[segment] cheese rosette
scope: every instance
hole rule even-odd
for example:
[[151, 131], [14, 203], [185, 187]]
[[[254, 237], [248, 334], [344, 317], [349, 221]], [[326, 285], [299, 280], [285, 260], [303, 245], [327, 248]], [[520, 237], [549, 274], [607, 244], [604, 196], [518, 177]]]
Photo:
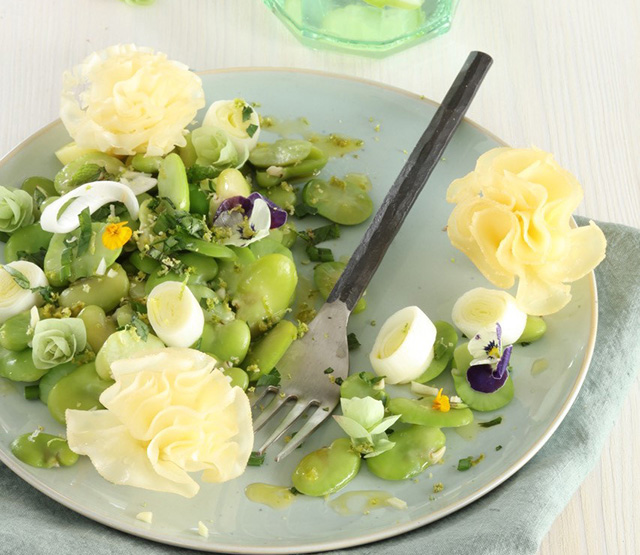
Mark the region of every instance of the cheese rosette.
[[215, 365], [215, 360], [204, 353], [189, 348], [165, 348], [114, 362], [111, 366], [115, 383], [101, 394], [100, 401], [106, 410], [89, 411], [67, 410], [66, 415], [68, 444], [74, 452], [88, 456], [99, 474], [109, 482], [192, 497], [199, 491], [199, 485], [188, 473], [202, 471], [202, 479], [207, 482], [226, 482], [244, 473], [253, 445], [253, 432], [249, 400], [241, 388], [231, 386], [228, 378]]
[[492, 149], [478, 159], [475, 170], [450, 184], [446, 201], [457, 204], [449, 218], [447, 230], [452, 244], [467, 255], [488, 280], [498, 287], [508, 289], [515, 284], [515, 276], [519, 278], [516, 299], [521, 310], [532, 315], [544, 315], [556, 313], [571, 300], [570, 283], [583, 277], [595, 268], [605, 257], [606, 240], [601, 230], [592, 222], [586, 226], [573, 229], [570, 217], [583, 198], [583, 190], [575, 177], [556, 162], [551, 154], [535, 148], [518, 149], [506, 148]]

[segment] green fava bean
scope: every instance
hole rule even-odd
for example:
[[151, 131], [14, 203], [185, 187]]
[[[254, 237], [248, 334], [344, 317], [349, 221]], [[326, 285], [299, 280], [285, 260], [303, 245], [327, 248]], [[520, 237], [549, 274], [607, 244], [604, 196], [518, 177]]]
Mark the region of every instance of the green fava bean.
[[6, 264], [20, 259], [20, 255], [24, 256], [23, 253], [35, 255], [40, 255], [42, 249], [42, 255], [47, 250], [54, 234], [42, 230], [39, 223], [36, 223], [31, 225], [20, 228], [13, 233], [8, 240], [5, 246], [4, 255]]
[[10, 318], [5, 321], [0, 328], [0, 346], [11, 351], [21, 351], [27, 348], [30, 341], [33, 335], [33, 330], [29, 334], [30, 328], [31, 316], [30, 311], [25, 311]]
[[66, 440], [60, 437], [44, 433], [35, 432], [31, 434], [25, 434], [17, 438], [12, 442], [11, 447], [12, 454], [17, 458], [26, 464], [39, 468], [50, 468], [62, 466], [73, 466], [77, 461], [79, 456], [70, 449]]
[[120, 304], [120, 300], [128, 296], [130, 284], [129, 279], [125, 271], [119, 264], [115, 263], [107, 271], [104, 275], [85, 278], [77, 281], [59, 294], [59, 305], [65, 307], [72, 307], [81, 304], [98, 306], [106, 312], [110, 312]]
[[106, 316], [105, 311], [101, 306], [95, 305], [88, 305], [77, 315], [85, 324], [87, 336], [87, 341], [94, 352], [97, 353], [110, 335], [116, 332], [116, 326], [112, 319]]
[[[219, 271], [218, 264], [213, 258], [195, 253], [182, 253], [175, 257], [187, 267], [192, 269], [187, 279], [187, 285], [203, 285], [212, 280], [217, 276]], [[182, 282], [185, 276], [172, 271], [164, 273], [160, 269], [149, 276], [145, 286], [145, 291], [147, 295], [152, 291], [155, 286], [166, 281], [177, 281]]]
[[24, 179], [20, 188], [24, 190], [34, 197], [37, 191], [45, 198], [58, 195], [52, 180], [44, 177], [36, 176], [35, 176]]
[[54, 185], [58, 194], [63, 195], [83, 184], [101, 179], [105, 173], [116, 175], [124, 168], [124, 164], [116, 158], [100, 152], [90, 152], [77, 158], [63, 167], [54, 178]]
[[267, 188], [279, 185], [284, 181], [289, 181], [294, 179], [313, 176], [318, 174], [321, 169], [327, 164], [328, 159], [325, 153], [317, 147], [313, 146], [308, 156], [302, 161], [296, 164], [289, 166], [283, 166], [279, 176], [275, 176], [271, 175], [264, 170], [260, 169], [256, 171], [256, 181], [259, 186]]
[[297, 196], [294, 190], [288, 188], [284, 189], [281, 187], [271, 187], [263, 190], [266, 197], [286, 211], [291, 214], [294, 212], [297, 201]]
[[266, 255], [276, 253], [284, 255], [293, 260], [293, 255], [289, 249], [284, 246], [279, 242], [268, 237], [264, 238], [251, 244], [249, 247], [256, 257], [256, 258], [260, 258]]
[[[325, 262], [317, 265], [314, 270], [314, 282], [324, 300], [326, 300], [346, 267], [345, 263], [337, 261]], [[366, 310], [366, 300], [362, 296], [352, 311], [356, 314]]]
[[190, 168], [196, 163], [197, 157], [197, 153], [193, 145], [191, 133], [190, 132], [185, 135], [185, 139], [186, 143], [184, 147], [177, 147], [176, 151], [182, 160], [186, 168]]
[[340, 387], [340, 396], [344, 398], [349, 399], [356, 397], [360, 398], [371, 397], [386, 403], [388, 398], [384, 388], [376, 388], [375, 385], [380, 383], [377, 376], [371, 372], [359, 372], [361, 373], [351, 375], [343, 381]]
[[400, 421], [409, 424], [413, 424], [440, 428], [445, 427], [457, 427], [464, 426], [473, 422], [473, 412], [468, 408], [455, 409], [451, 408], [448, 412], [443, 412], [432, 407], [435, 397], [429, 396], [419, 401], [414, 399], [402, 398], [393, 398], [389, 400], [386, 408], [391, 414], [400, 415]]
[[440, 460], [439, 452], [445, 445], [445, 435], [438, 428], [414, 425], [407, 428], [396, 431], [389, 435], [389, 440], [395, 443], [393, 448], [377, 456], [366, 459], [368, 468], [372, 473], [380, 478], [388, 480], [403, 480], [411, 478], [419, 474], [429, 466]]
[[40, 369], [36, 368], [33, 362], [32, 353], [32, 349], [26, 349], [18, 352], [7, 350], [3, 348], [0, 351], [0, 376], [14, 381], [27, 382], [37, 382], [42, 376], [46, 374], [48, 369]]
[[279, 242], [284, 246], [289, 249], [293, 247], [296, 242], [298, 237], [296, 228], [294, 224], [290, 222], [287, 222], [281, 227], [270, 230], [268, 237]]
[[215, 358], [221, 361], [226, 362], [230, 361], [234, 364], [240, 364], [245, 358], [249, 349], [251, 338], [249, 326], [242, 320], [235, 319], [228, 323], [224, 324], [214, 324], [209, 322], [205, 323], [200, 344], [198, 348], [202, 351], [213, 354]]
[[148, 334], [146, 340], [141, 339], [133, 329], [127, 329], [118, 331], [109, 336], [98, 353], [95, 362], [95, 368], [98, 375], [104, 380], [111, 379], [111, 364], [118, 360], [128, 358], [138, 353], [160, 349], [164, 347], [164, 343], [159, 338], [152, 334]]
[[147, 156], [143, 153], [139, 153], [134, 155], [130, 163], [135, 171], [151, 174], [157, 174], [162, 163], [162, 157], [158, 156]]
[[361, 465], [361, 456], [351, 448], [351, 441], [347, 438], [339, 438], [328, 447], [324, 447], [305, 456], [300, 462], [293, 473], [292, 480], [294, 487], [300, 492], [309, 496], [321, 497], [335, 492], [346, 486], [357, 474]]
[[137, 250], [131, 254], [129, 258], [130, 263], [139, 271], [141, 271], [147, 274], [151, 274], [155, 272], [160, 268], [161, 264], [157, 261], [147, 256], [142, 255], [141, 252]]
[[205, 192], [201, 189], [199, 185], [195, 184], [190, 184], [189, 187], [190, 211], [194, 214], [206, 215], [209, 211], [209, 200]]
[[436, 339], [434, 345], [434, 358], [423, 374], [414, 381], [421, 383], [425, 383], [434, 379], [442, 373], [449, 365], [453, 359], [454, 353], [458, 340], [457, 332], [453, 326], [446, 322], [442, 321], [436, 321], [434, 325], [436, 329]]
[[257, 341], [253, 344], [245, 361], [244, 367], [248, 370], [253, 366], [257, 367], [257, 371], [251, 373], [251, 380], [255, 381], [262, 375], [269, 374], [277, 364], [289, 347], [297, 337], [297, 327], [289, 321], [282, 320]]
[[294, 262], [282, 254], [271, 254], [261, 257], [245, 269], [232, 302], [237, 309], [236, 313], [238, 318], [247, 322], [254, 337], [265, 331], [268, 327], [282, 318], [289, 307], [294, 295], [298, 279]]
[[468, 343], [464, 343], [455, 348], [454, 355], [455, 366], [451, 372], [457, 394], [462, 400], [466, 404], [472, 409], [479, 411], [488, 411], [497, 410], [505, 406], [513, 399], [514, 393], [513, 379], [509, 376], [503, 386], [496, 391], [491, 393], [485, 393], [474, 390], [469, 383], [467, 379], [467, 371], [473, 358], [468, 349]]
[[286, 139], [281, 139], [271, 144], [260, 144], [253, 149], [249, 157], [249, 162], [259, 168], [267, 168], [271, 166], [289, 166], [303, 161], [310, 153], [313, 145], [309, 142], [304, 140]]
[[245, 391], [246, 391], [249, 385], [249, 379], [248, 375], [245, 371], [240, 368], [234, 367], [223, 370], [224, 375], [230, 377], [230, 385], [233, 387], [239, 387]]
[[114, 317], [118, 327], [121, 328], [131, 323], [133, 319], [134, 312], [132, 307], [128, 304], [120, 307], [114, 312]]
[[249, 247], [231, 247], [234, 254], [234, 260], [221, 260], [219, 263], [218, 281], [220, 286], [225, 288], [228, 295], [234, 296], [236, 292], [241, 279], [246, 268], [256, 261], [256, 257], [253, 252]]
[[369, 194], [358, 186], [340, 179], [333, 178], [328, 181], [313, 179], [307, 183], [303, 190], [303, 199], [306, 205], [318, 209], [318, 214], [332, 221], [342, 225], [357, 225], [369, 218], [373, 210], [373, 203]]
[[160, 166], [158, 176], [158, 196], [168, 198], [173, 204], [176, 209], [189, 211], [190, 205], [189, 189], [185, 166], [179, 155], [175, 153], [171, 153], [165, 157]]
[[197, 239], [182, 233], [177, 233], [176, 237], [182, 242], [184, 249], [206, 256], [218, 259], [233, 259], [234, 257], [233, 251], [228, 247], [200, 239]]
[[[46, 254], [44, 264], [44, 271], [50, 285], [58, 287], [65, 286], [72, 282], [82, 278], [96, 275], [100, 266], [110, 267], [115, 262], [121, 253], [122, 248], [110, 249], [103, 244], [102, 236], [108, 224], [93, 222], [92, 227], [92, 235], [88, 249], [83, 255], [77, 256], [77, 244], [81, 230], [77, 229], [67, 234], [54, 234]], [[66, 245], [71, 239], [71, 246]]]
[[49, 395], [54, 385], [61, 379], [77, 369], [78, 365], [72, 362], [68, 362], [51, 368], [38, 383], [40, 400], [45, 404], [47, 404]]
[[79, 367], [68, 375], [60, 379], [53, 387], [48, 396], [47, 405], [52, 416], [60, 423], [65, 424], [65, 413], [67, 409], [82, 410], [92, 410], [104, 408], [99, 401], [101, 393], [115, 382], [103, 379], [97, 374], [95, 363], [90, 363]]
[[546, 332], [547, 328], [547, 324], [541, 317], [529, 315], [528, 314], [525, 327], [521, 335], [516, 342], [517, 343], [528, 344], [541, 339]]

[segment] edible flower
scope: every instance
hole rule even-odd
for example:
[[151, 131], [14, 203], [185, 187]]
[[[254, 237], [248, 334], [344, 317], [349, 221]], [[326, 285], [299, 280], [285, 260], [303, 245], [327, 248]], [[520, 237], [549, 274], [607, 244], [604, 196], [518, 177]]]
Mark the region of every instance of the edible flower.
[[230, 236], [225, 238], [221, 241], [223, 244], [244, 247], [269, 235], [269, 230], [280, 227], [286, 223], [287, 217], [287, 212], [271, 201], [257, 192], [251, 194], [247, 197], [235, 196], [224, 200], [217, 209], [213, 224], [218, 227], [225, 227], [230, 229]]
[[386, 431], [390, 426], [394, 424], [400, 415], [384, 417], [384, 405], [382, 401], [369, 397], [361, 398], [355, 397], [350, 399], [341, 398], [341, 406], [343, 415], [333, 417], [337, 423], [351, 439], [354, 450], [364, 455], [365, 458], [371, 458], [391, 449], [396, 443], [389, 441]]
[[27, 192], [22, 190], [0, 186], [0, 232], [12, 233], [19, 228], [32, 224], [34, 220], [33, 209], [33, 199]]
[[433, 401], [432, 408], [441, 412], [449, 412], [450, 408], [450, 401], [448, 396], [442, 394], [444, 388], [440, 388], [437, 395]]
[[32, 357], [34, 366], [39, 369], [48, 369], [70, 361], [78, 354], [84, 350], [87, 344], [86, 326], [81, 318], [51, 318], [45, 320], [41, 320], [36, 323], [32, 342]]
[[102, 235], [102, 242], [108, 249], [113, 250], [123, 247], [131, 237], [133, 232], [131, 228], [127, 226], [126, 227], [127, 221], [116, 223], [112, 223], [107, 225]]
[[502, 346], [502, 332], [500, 324], [496, 324], [495, 329], [484, 330], [476, 334], [469, 342], [468, 347], [470, 354], [474, 357], [467, 372], [467, 379], [471, 387], [476, 391], [487, 393], [493, 393], [503, 386], [508, 377], [508, 367], [513, 345], [507, 346], [503, 351]]

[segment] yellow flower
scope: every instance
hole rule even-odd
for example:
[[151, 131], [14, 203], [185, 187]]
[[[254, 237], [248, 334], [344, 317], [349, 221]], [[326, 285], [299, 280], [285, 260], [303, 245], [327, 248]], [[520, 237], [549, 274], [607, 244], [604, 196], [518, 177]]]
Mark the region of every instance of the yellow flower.
[[438, 410], [442, 412], [449, 412], [450, 408], [450, 402], [448, 396], [442, 394], [443, 389], [440, 388], [436, 397], [433, 402], [432, 407], [433, 409]]
[[125, 221], [123, 222], [108, 224], [105, 229], [102, 236], [102, 242], [108, 249], [113, 250], [120, 248], [132, 237], [132, 229], [125, 225], [129, 222]]
[[507, 289], [514, 285], [516, 275], [519, 279], [516, 299], [520, 308], [528, 314], [543, 315], [555, 313], [565, 306], [571, 298], [569, 283], [578, 280], [594, 269], [605, 257], [606, 241], [603, 233], [593, 222], [581, 228], [571, 227], [571, 215], [581, 201], [584, 193], [577, 179], [554, 160], [552, 155], [535, 148], [524, 149], [496, 148], [484, 154], [478, 159], [475, 170], [466, 176], [451, 183], [447, 192], [447, 201], [457, 204], [448, 221], [448, 235], [453, 245], [467, 255], [488, 280], [498, 287]]
[[129, 44], [112, 46], [102, 51], [91, 54], [80, 64], [64, 73], [61, 103], [61, 118], [69, 133], [80, 147], [90, 148], [117, 155], [131, 155], [145, 152], [151, 156], [164, 156], [176, 146], [185, 146], [184, 128], [194, 119], [197, 111], [205, 105], [201, 80], [183, 64], [169, 60], [165, 54], [155, 53], [150, 49]]

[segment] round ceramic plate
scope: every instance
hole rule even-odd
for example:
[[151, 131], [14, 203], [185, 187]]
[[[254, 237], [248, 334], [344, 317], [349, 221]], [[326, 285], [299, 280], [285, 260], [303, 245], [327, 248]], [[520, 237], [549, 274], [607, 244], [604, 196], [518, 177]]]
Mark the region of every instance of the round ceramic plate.
[[[484, 422], [502, 415], [502, 425], [460, 434], [448, 428], [445, 463], [429, 469], [415, 481], [385, 482], [368, 473], [366, 465], [344, 491], [373, 490], [388, 491], [408, 504], [406, 511], [387, 507], [364, 515], [339, 516], [323, 499], [298, 496], [294, 504], [280, 511], [250, 502], [243, 493], [247, 484], [258, 482], [289, 486], [291, 472], [304, 453], [328, 444], [341, 433], [335, 423], [329, 419], [302, 448], [278, 464], [272, 459], [283, 444], [274, 445], [263, 467], [249, 467], [242, 477], [223, 485], [203, 484], [200, 493], [193, 499], [109, 484], [96, 473], [87, 458], [70, 468], [42, 470], [24, 465], [11, 456], [9, 445], [16, 436], [43, 426], [48, 433], [64, 433], [42, 404], [23, 400], [23, 385], [0, 381], [0, 459], [22, 478], [47, 495], [83, 515], [117, 529], [155, 541], [208, 551], [257, 554], [314, 552], [362, 544], [389, 537], [426, 525], [476, 500], [515, 473], [542, 447], [567, 413], [586, 374], [595, 338], [597, 313], [593, 274], [574, 284], [571, 304], [548, 320], [548, 333], [539, 343], [515, 348], [512, 360], [516, 399], [501, 411], [476, 415]], [[372, 197], [378, 206], [435, 111], [434, 103], [390, 87], [325, 74], [280, 70], [240, 70], [202, 73], [207, 101], [239, 97], [258, 103], [260, 113], [288, 120], [307, 118], [310, 128], [319, 133], [340, 133], [365, 140], [361, 151], [332, 159], [323, 172], [326, 176], [357, 172], [368, 174], [373, 184]], [[489, 285], [467, 258], [452, 247], [444, 230], [451, 208], [444, 199], [448, 183], [472, 170], [479, 155], [503, 143], [467, 120], [461, 126], [367, 289], [368, 309], [350, 320], [350, 330], [356, 333], [363, 347], [352, 353], [351, 372], [369, 370], [368, 353], [381, 323], [393, 312], [408, 305], [418, 305], [434, 320], [449, 320], [454, 301], [469, 288]], [[54, 122], [20, 145], [0, 164], [0, 183], [17, 186], [29, 175], [54, 176], [60, 166], [52, 152], [70, 140], [60, 122]], [[351, 254], [367, 226], [343, 229], [343, 237], [329, 245], [338, 256]], [[465, 473], [456, 470], [458, 458], [484, 453], [484, 461]], [[153, 524], [146, 524], [134, 518], [141, 511], [153, 511]], [[197, 521], [205, 522], [210, 534], [207, 540], [197, 534]], [[435, 382], [452, 392], [451, 376], [445, 375]], [[548, 368], [541, 372], [534, 371], [538, 358], [548, 360]], [[444, 490], [433, 497], [432, 490], [434, 482], [444, 483]], [[305, 219], [305, 228], [317, 223]], [[263, 133], [264, 141], [276, 136]]]

